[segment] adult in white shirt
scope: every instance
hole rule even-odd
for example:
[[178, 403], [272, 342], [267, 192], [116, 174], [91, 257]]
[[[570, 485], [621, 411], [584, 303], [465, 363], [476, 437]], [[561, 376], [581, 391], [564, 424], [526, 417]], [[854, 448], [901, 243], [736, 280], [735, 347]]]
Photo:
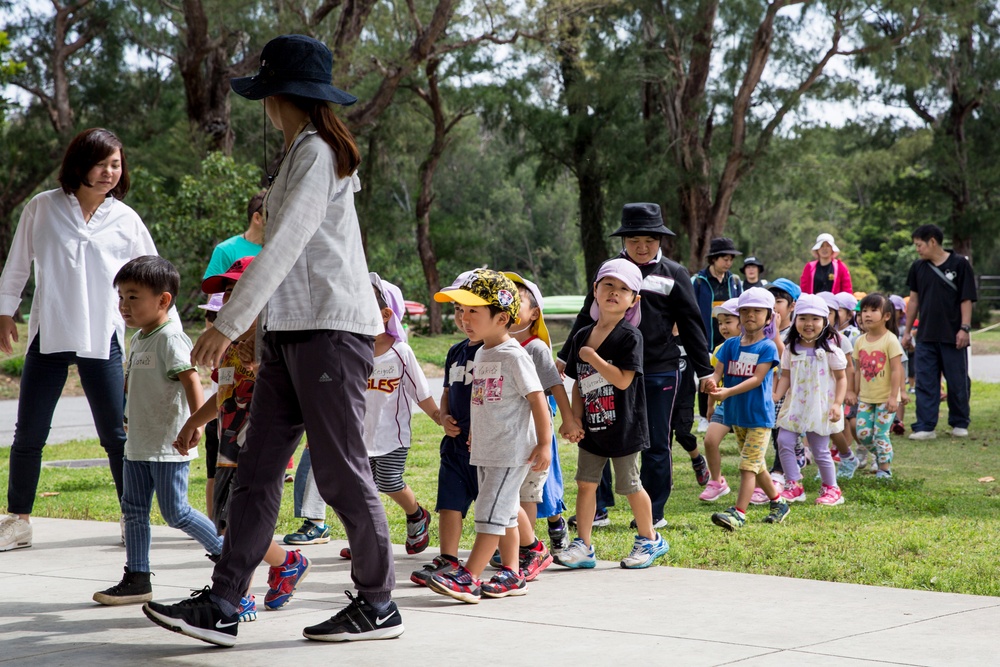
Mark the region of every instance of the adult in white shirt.
[[120, 499], [125, 432], [123, 426], [123, 345], [125, 326], [118, 309], [118, 297], [112, 283], [117, 271], [132, 258], [157, 253], [152, 238], [137, 213], [122, 202], [130, 183], [122, 142], [111, 132], [97, 127], [80, 132], [68, 146], [58, 176], [61, 188], [40, 193], [24, 207], [0, 281], [0, 350], [10, 355], [19, 336], [12, 317], [16, 312], [33, 263], [36, 286], [30, 310], [27, 352], [21, 380], [18, 413], [9, 467], [7, 514], [0, 519], [0, 551], [31, 546], [31, 513], [39, 479], [43, 448], [51, 426], [52, 417], [72, 363], [78, 367], [82, 388], [87, 396], [102, 447], [106, 450], [113, 479]]

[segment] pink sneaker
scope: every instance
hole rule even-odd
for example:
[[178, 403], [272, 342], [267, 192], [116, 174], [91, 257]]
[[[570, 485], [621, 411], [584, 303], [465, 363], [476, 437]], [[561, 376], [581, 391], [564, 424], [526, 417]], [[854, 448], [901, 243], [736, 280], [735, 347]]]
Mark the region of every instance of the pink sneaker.
[[750, 500], [750, 504], [755, 505], [768, 505], [770, 501], [768, 497], [760, 487], [756, 487], [752, 495]]
[[806, 499], [806, 495], [803, 487], [800, 481], [794, 481], [786, 484], [780, 495], [788, 502], [804, 502]]
[[699, 496], [700, 501], [713, 502], [730, 493], [730, 489], [724, 477], [720, 481], [710, 480], [703, 491]]
[[833, 506], [845, 503], [840, 487], [822, 485], [822, 492], [819, 497], [815, 500], [815, 504]]

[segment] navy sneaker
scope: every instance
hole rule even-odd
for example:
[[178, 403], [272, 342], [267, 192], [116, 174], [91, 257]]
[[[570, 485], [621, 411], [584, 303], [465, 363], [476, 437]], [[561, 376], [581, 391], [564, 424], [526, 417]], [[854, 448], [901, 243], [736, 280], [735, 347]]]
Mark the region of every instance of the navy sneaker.
[[[595, 514], [594, 520], [592, 526], [595, 527], [605, 527], [610, 526], [610, 519], [608, 515], [608, 511], [605, 509], [598, 509]], [[569, 526], [576, 527], [577, 523], [576, 514], [569, 517], [568, 522]]]
[[252, 622], [256, 620], [257, 616], [257, 609], [255, 600], [255, 596], [251, 595], [242, 597], [240, 603], [238, 610], [238, 614], [239, 622]]
[[711, 477], [708, 467], [707, 461], [703, 455], [700, 455], [691, 461], [698, 485], [701, 486], [706, 486]]
[[443, 555], [439, 555], [433, 559], [431, 563], [423, 565], [420, 569], [411, 572], [410, 581], [420, 586], [427, 586], [430, 578], [434, 575], [453, 571], [459, 567], [459, 562]]
[[324, 544], [330, 542], [330, 527], [324, 524], [320, 526], [307, 518], [300, 528], [294, 533], [285, 535], [283, 539], [284, 543], [297, 546], [301, 545]]
[[143, 612], [151, 621], [169, 630], [209, 643], [225, 647], [235, 646], [239, 619], [238, 613], [227, 617], [210, 597], [210, 589], [206, 586], [203, 590], [194, 592], [190, 598], [173, 605], [164, 605], [151, 601], [144, 604], [142, 608]]
[[309, 639], [330, 642], [388, 639], [398, 637], [405, 631], [398, 608], [394, 602], [390, 602], [388, 609], [381, 614], [360, 594], [355, 598], [349, 591], [344, 591], [350, 600], [348, 605], [328, 620], [320, 624], [305, 628], [302, 635]]
[[551, 553], [556, 554], [567, 548], [569, 543], [567, 523], [564, 519], [560, 518], [558, 522], [548, 522], [548, 535], [550, 540], [550, 544], [549, 548]]
[[490, 581], [482, 584], [481, 588], [481, 592], [483, 596], [491, 598], [501, 598], [511, 596], [521, 596], [527, 594], [526, 580], [522, 573], [520, 574], [509, 568], [504, 567], [492, 577]]
[[431, 519], [431, 515], [425, 508], [419, 507], [421, 515], [417, 520], [412, 521], [407, 517], [407, 535], [405, 546], [407, 554], [418, 554], [424, 551], [427, 547], [429, 543], [429, 528]]

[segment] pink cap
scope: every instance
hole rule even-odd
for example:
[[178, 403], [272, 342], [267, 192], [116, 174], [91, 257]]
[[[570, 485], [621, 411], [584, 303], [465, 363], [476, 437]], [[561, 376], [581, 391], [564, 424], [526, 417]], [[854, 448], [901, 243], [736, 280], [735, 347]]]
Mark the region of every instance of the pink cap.
[[[601, 278], [610, 276], [618, 279], [637, 295], [641, 289], [643, 278], [640, 269], [632, 262], [623, 258], [615, 258], [607, 261], [602, 264], [595, 279], [595, 283], [599, 282]], [[634, 326], [638, 326], [641, 320], [640, 303], [636, 302], [625, 312], [625, 319]], [[599, 319], [599, 308], [596, 301], [590, 306], [590, 317], [595, 320]]]
[[[813, 315], [829, 319], [829, 311], [831, 307], [827, 301], [821, 295], [822, 294], [802, 294], [795, 305], [794, 313], [796, 316], [801, 315]], [[836, 309], [836, 304], [834, 300], [832, 308]], [[833, 297], [832, 293], [826, 293]]]
[[405, 303], [400, 289], [395, 285], [384, 280], [375, 272], [371, 272], [369, 276], [372, 284], [380, 294], [392, 313], [386, 327], [386, 332], [400, 342], [406, 342], [407, 336], [401, 321], [405, 313]]
[[769, 290], [758, 288], [750, 288], [741, 294], [738, 299], [738, 309], [749, 308], [763, 308], [773, 310], [775, 305], [775, 299], [773, 295]]

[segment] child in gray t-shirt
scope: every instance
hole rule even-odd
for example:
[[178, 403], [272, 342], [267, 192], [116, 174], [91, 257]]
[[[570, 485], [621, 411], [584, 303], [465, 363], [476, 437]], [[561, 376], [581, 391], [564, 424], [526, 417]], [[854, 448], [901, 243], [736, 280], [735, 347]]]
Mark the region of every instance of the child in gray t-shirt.
[[[551, 425], [547, 403], [531, 358], [509, 334], [508, 329], [516, 320], [520, 305], [517, 288], [509, 278], [494, 271], [483, 269], [474, 271], [459, 288], [436, 293], [437, 301], [453, 301], [464, 306], [463, 322], [470, 337], [483, 340], [483, 347], [477, 352], [473, 374], [469, 444], [470, 462], [478, 468], [479, 490], [475, 507], [476, 540], [466, 564], [452, 571], [435, 575], [428, 580], [428, 586], [434, 591], [465, 602], [477, 603], [483, 595], [496, 598], [527, 593], [526, 582], [519, 569], [517, 523], [520, 487], [529, 470], [539, 471], [547, 469], [551, 460]], [[481, 574], [499, 544], [503, 568], [487, 584], [480, 581]]]

